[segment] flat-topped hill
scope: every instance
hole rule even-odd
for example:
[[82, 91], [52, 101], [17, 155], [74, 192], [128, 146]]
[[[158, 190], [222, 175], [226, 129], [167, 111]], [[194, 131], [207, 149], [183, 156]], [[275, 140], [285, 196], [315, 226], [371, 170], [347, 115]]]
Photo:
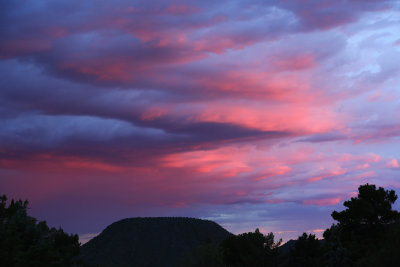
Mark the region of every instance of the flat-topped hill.
[[80, 257], [88, 263], [103, 266], [175, 266], [180, 260], [198, 246], [210, 242], [220, 242], [230, 235], [229, 232], [213, 221], [192, 218], [174, 217], [150, 217], [146, 218], [137, 218], [123, 219], [108, 226], [102, 233], [85, 244], [81, 248]]

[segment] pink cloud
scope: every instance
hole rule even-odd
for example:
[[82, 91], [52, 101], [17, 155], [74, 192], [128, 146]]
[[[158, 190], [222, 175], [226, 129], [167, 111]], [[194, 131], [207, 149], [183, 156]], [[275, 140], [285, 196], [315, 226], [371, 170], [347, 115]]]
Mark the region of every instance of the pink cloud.
[[307, 180], [309, 182], [314, 182], [319, 181], [323, 179], [331, 177], [345, 174], [348, 171], [345, 169], [343, 169], [340, 167], [337, 168], [332, 170], [327, 173], [322, 173], [324, 174], [314, 177], [313, 177]]
[[322, 233], [327, 229], [314, 229], [312, 230], [307, 230], [307, 232]]
[[63, 170], [65, 172], [83, 171], [96, 172], [108, 172], [112, 173], [125, 171], [128, 169], [123, 167], [92, 159], [81, 157], [60, 156], [49, 154], [38, 154], [22, 159], [0, 159], [0, 167], [5, 168], [16, 169], [35, 172], [58, 172]]
[[163, 160], [163, 165], [166, 167], [178, 168], [187, 167], [193, 168], [198, 173], [218, 173], [224, 177], [232, 177], [237, 175], [242, 172], [250, 172], [252, 169], [244, 159], [245, 155], [245, 150], [232, 147], [226, 147], [211, 151], [197, 151], [174, 154], [167, 155]]
[[393, 168], [400, 168], [400, 165], [398, 161], [396, 160], [398, 159], [394, 159], [390, 160], [387, 164], [388, 167]]
[[265, 174], [261, 174], [263, 175], [255, 179], [258, 181], [263, 180], [268, 178], [277, 176], [281, 175], [286, 174], [292, 171], [292, 169], [288, 166], [275, 166], [271, 168], [265, 171], [264, 170]]
[[382, 159], [383, 158], [379, 155], [371, 152], [372, 153], [370, 153], [363, 155], [356, 155], [347, 153], [339, 154], [336, 155], [335, 160], [339, 161], [340, 162], [355, 161], [359, 161], [367, 163], [376, 163], [381, 161]]
[[341, 199], [342, 198], [325, 198], [323, 199], [309, 199], [303, 200], [303, 204], [308, 205], [326, 206], [330, 206], [335, 205], [340, 203]]
[[364, 163], [366, 164], [359, 165], [355, 167], [355, 169], [360, 170], [362, 170], [370, 168], [370, 165], [368, 163]]
[[303, 106], [302, 104], [298, 105], [277, 105], [273, 107], [274, 112], [267, 112], [272, 108], [267, 106], [254, 106], [250, 107], [245, 104], [238, 104], [234, 105], [230, 104], [225, 105], [217, 103], [208, 104], [206, 109], [200, 114], [195, 117], [197, 121], [231, 123], [265, 131], [291, 131], [303, 134], [321, 133], [342, 128], [342, 126], [339, 118], [329, 110], [320, 110], [320, 112], [315, 112], [312, 107]]

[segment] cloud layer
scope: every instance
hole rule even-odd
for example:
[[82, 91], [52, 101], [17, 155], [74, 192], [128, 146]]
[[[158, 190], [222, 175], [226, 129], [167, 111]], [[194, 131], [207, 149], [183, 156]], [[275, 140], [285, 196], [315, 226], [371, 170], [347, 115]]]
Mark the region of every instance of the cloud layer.
[[0, 187], [8, 196], [31, 199], [32, 213], [54, 225], [62, 225], [66, 230], [82, 234], [99, 232], [110, 222], [124, 217], [145, 216], [192, 216], [214, 219], [234, 232], [249, 231], [256, 227], [276, 233], [284, 238], [295, 237], [303, 231], [319, 233], [332, 222], [329, 215], [333, 209], [339, 209], [342, 201], [354, 195], [359, 185], [368, 182], [395, 189], [400, 187], [398, 177], [400, 155], [398, 149], [400, 130], [399, 72], [397, 60], [400, 56], [399, 35], [399, 5], [393, 1], [238, 1], [121, 1], [88, 1], [77, 3], [66, 1], [29, 1], [22, 5], [12, 2], [2, 2], [0, 10]]

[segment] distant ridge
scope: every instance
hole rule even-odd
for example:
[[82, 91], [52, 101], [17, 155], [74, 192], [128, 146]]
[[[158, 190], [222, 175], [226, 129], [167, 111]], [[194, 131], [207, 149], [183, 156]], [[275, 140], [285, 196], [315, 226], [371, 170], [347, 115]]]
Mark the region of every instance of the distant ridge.
[[82, 246], [80, 256], [86, 263], [102, 266], [138, 266], [142, 267], [153, 266], [176, 266], [187, 254], [200, 245], [209, 242], [220, 242], [232, 234], [213, 221], [192, 218], [176, 217], [148, 217], [146, 218], [131, 218], [121, 220], [110, 225], [99, 235]]

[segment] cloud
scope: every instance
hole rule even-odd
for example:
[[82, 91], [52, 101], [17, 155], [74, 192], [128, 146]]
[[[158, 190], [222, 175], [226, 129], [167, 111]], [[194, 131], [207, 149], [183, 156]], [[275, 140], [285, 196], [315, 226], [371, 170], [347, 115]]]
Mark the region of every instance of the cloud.
[[107, 224], [124, 217], [141, 216], [194, 216], [214, 219], [236, 233], [252, 230], [258, 227], [264, 231], [280, 232], [285, 238], [294, 237], [303, 231], [328, 227], [332, 222], [329, 215], [344, 200], [354, 195], [359, 184], [368, 182], [397, 189], [399, 127], [396, 123], [399, 114], [398, 23], [397, 4], [392, 1], [238, 1], [222, 2], [176, 1], [122, 2], [99, 1], [72, 2], [28, 1], [23, 5], [10, 2], [0, 4], [0, 162], [0, 186], [7, 194], [31, 200], [33, 214], [79, 234], [100, 232]]
[[395, 168], [399, 168], [400, 166], [397, 160], [395, 159], [391, 159], [393, 160], [390, 160], [387, 164], [388, 167]]
[[302, 202], [306, 205], [310, 205], [325, 206], [336, 205], [340, 203], [341, 199], [339, 198], [327, 198], [323, 199], [307, 199]]
[[326, 30], [346, 24], [354, 22], [366, 11], [373, 12], [381, 11], [383, 8], [387, 8], [394, 5], [389, 1], [362, 1], [354, 0], [338, 2], [330, 1], [320, 1], [312, 0], [302, 1], [285, 2], [280, 2], [278, 5], [295, 13], [298, 18], [299, 18], [301, 27], [307, 30]]

